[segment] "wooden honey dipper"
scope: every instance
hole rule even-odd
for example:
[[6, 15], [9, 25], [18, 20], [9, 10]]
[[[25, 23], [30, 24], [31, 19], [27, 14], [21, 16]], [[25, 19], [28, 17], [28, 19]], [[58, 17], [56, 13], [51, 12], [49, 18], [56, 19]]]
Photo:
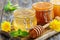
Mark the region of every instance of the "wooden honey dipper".
[[29, 33], [31, 38], [37, 38], [39, 35], [40, 37], [43, 32], [45, 28], [49, 26], [49, 23], [43, 26], [39, 25], [38, 25], [30, 30]]
[[[36, 39], [34, 40], [44, 40], [60, 32], [60, 31], [58, 32], [54, 30], [48, 30], [48, 32], [43, 35], [40, 37], [39, 37]], [[54, 18], [60, 21], [60, 17], [57, 16], [57, 17]]]
[[[43, 26], [37, 25], [35, 28], [31, 29], [29, 33], [30, 33], [30, 37], [32, 38], [36, 38], [40, 40], [41, 39], [42, 40], [42, 38], [46, 39], [47, 38], [59, 32], [56, 32], [56, 30], [49, 31], [49, 32], [42, 36], [38, 38], [37, 37], [41, 35], [45, 28], [47, 28], [49, 25], [49, 23]], [[55, 19], [60, 20], [60, 17], [55, 17]], [[38, 30], [39, 30], [39, 31], [38, 32]], [[48, 35], [49, 35], [49, 36], [48, 37]]]

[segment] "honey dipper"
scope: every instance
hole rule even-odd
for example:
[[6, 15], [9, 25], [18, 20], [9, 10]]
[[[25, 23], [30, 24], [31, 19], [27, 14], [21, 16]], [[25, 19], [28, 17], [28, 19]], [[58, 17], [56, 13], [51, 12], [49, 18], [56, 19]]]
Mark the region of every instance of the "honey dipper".
[[49, 23], [43, 26], [39, 25], [38, 25], [30, 30], [29, 33], [31, 38], [37, 38], [39, 35], [40, 37], [43, 32], [45, 28], [49, 26]]
[[[38, 25], [34, 28], [32, 28], [29, 32], [31, 38], [36, 38], [41, 35], [45, 28], [46, 28], [51, 24], [49, 23], [43, 26], [39, 25]], [[57, 31], [55, 29], [57, 29], [56, 27], [53, 32], [52, 30], [53, 35], [52, 33], [53, 36], [55, 33], [59, 33], [54, 31]], [[60, 20], [60, 17], [55, 17], [55, 19]], [[52, 27], [51, 29], [53, 29]], [[46, 36], [45, 35], [45, 37], [46, 37]]]
[[[49, 30], [47, 33], [36, 39], [34, 40], [44, 40], [60, 32], [60, 31], [53, 30]], [[60, 21], [60, 17], [57, 16], [57, 17], [54, 18]], [[60, 27], [59, 26], [59, 28], [60, 28]]]

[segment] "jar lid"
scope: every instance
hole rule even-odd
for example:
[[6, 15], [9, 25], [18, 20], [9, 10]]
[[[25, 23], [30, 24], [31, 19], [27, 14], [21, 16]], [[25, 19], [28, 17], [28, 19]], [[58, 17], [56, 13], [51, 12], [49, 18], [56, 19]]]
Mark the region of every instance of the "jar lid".
[[48, 10], [52, 8], [53, 6], [54, 5], [48, 2], [38, 2], [36, 3], [35, 3], [31, 6], [36, 10]]

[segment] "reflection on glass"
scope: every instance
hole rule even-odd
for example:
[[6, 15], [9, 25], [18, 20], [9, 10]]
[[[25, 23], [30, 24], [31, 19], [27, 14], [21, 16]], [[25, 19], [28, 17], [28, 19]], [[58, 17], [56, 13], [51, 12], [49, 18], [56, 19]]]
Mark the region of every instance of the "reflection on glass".
[[45, 2], [38, 2], [33, 4], [33, 9], [37, 10], [36, 11], [37, 23], [38, 24], [44, 25], [45, 24], [51, 20], [52, 20], [54, 16], [53, 13], [54, 15], [53, 10], [53, 5], [51, 3]]
[[50, 0], [51, 3], [54, 4], [54, 12], [55, 16], [60, 16], [60, 0]]
[[28, 30], [34, 26], [36, 26], [37, 23], [36, 22], [35, 11], [30, 9], [20, 8], [22, 9], [17, 9], [14, 13], [14, 19], [13, 24], [17, 31], [17, 29], [20, 29], [24, 31], [25, 29], [25, 31]]

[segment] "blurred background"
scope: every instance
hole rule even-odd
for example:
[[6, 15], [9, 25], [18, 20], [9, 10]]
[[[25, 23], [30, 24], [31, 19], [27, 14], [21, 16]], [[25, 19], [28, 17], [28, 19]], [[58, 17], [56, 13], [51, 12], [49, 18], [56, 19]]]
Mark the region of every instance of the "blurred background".
[[[10, 0], [12, 4], [15, 4], [13, 5], [18, 4], [20, 7], [31, 8], [33, 3], [41, 1], [39, 2], [43, 1], [44, 2], [49, 2], [51, 0]], [[7, 5], [7, 0], [0, 0], [0, 24], [1, 22], [1, 18], [3, 11], [4, 10], [2, 10], [5, 5], [6, 3]], [[46, 40], [60, 40], [60, 34], [56, 34], [58, 35], [55, 35], [52, 37]], [[49, 35], [48, 34], [48, 36], [49, 36]]]

